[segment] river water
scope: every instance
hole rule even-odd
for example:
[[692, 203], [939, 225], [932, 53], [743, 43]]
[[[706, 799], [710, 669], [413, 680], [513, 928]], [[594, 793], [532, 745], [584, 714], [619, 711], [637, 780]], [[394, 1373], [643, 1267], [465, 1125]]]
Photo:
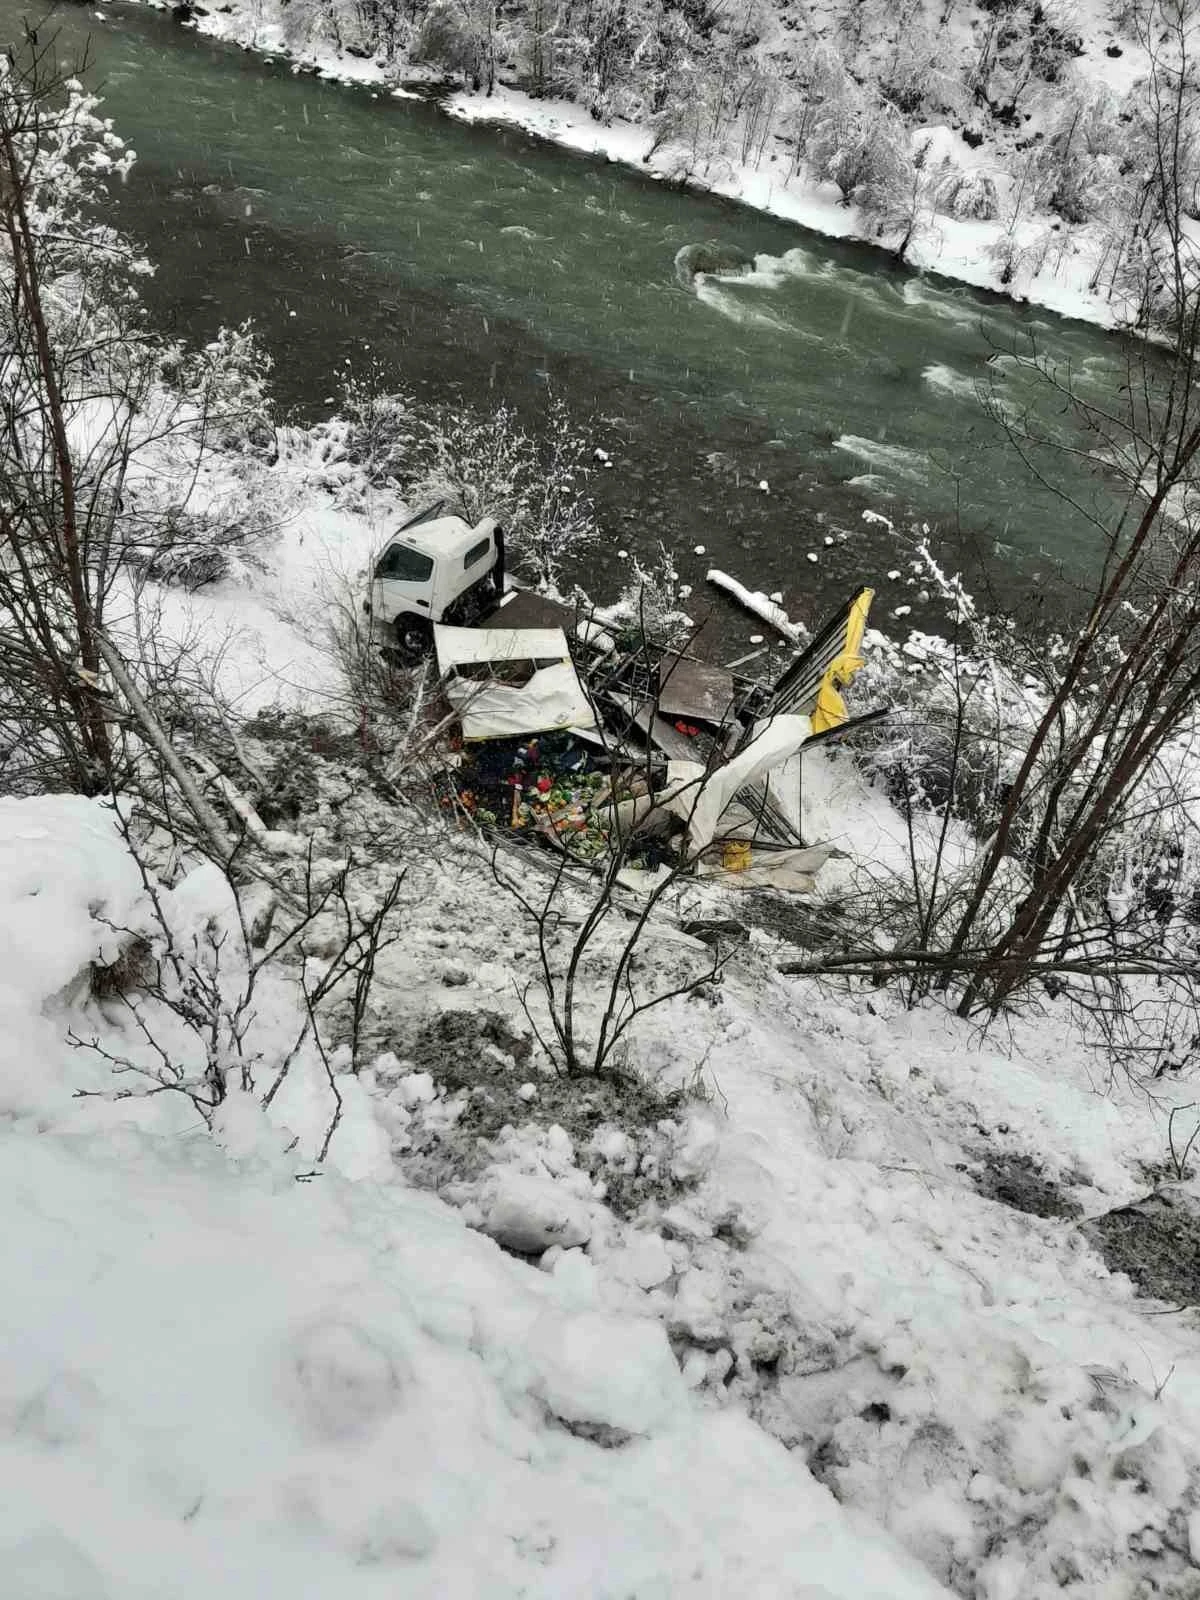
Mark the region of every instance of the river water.
[[[680, 193], [621, 166], [584, 159], [513, 130], [457, 124], [424, 100], [390, 98], [322, 81], [194, 34], [147, 10], [70, 7], [54, 14], [64, 56], [90, 40], [92, 72], [118, 130], [139, 154], [133, 176], [116, 197], [119, 223], [143, 243], [159, 269], [146, 294], [157, 320], [194, 338], [249, 315], [275, 358], [278, 396], [305, 417], [327, 414], [340, 372], [374, 359], [396, 381], [434, 399], [510, 400], [535, 424], [550, 388], [560, 393], [615, 463], [595, 481], [606, 537], [585, 571], [598, 586], [618, 576], [620, 549], [649, 550], [660, 537], [680, 553], [684, 576], [699, 585], [706, 565], [720, 564], [758, 588], [783, 590], [793, 614], [810, 620], [854, 581], [876, 581], [885, 610], [913, 598], [886, 578], [904, 552], [862, 509], [880, 510], [902, 527], [927, 521], [944, 556], [1013, 607], [1035, 606], [1088, 566], [1092, 546], [1086, 521], [1041, 487], [1004, 438], [983, 393], [1016, 410], [1032, 395], [1007, 353], [1031, 340], [1099, 395], [1120, 384], [1125, 350], [1112, 335], [894, 267], [879, 252], [837, 243], [709, 196]], [[756, 256], [752, 276], [680, 285], [673, 262], [680, 247], [713, 239]], [[1077, 501], [1103, 493], [1064, 457], [1053, 467]], [[1071, 419], [1033, 395], [1045, 418], [1069, 440]], [[12, 37], [21, 7], [0, 0], [0, 19]]]

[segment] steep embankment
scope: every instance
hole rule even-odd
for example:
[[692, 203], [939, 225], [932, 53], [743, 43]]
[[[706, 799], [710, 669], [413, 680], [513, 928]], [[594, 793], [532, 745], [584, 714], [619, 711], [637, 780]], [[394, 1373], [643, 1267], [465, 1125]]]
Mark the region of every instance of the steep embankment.
[[[346, 737], [336, 660], [318, 649], [330, 555], [369, 534], [370, 504], [301, 492], [305, 469], [288, 453], [268, 473], [291, 511], [256, 566], [192, 598], [188, 624], [247, 621], [249, 637], [214, 664], [232, 692], [297, 692], [331, 723], [265, 714], [239, 729], [243, 758], [288, 789], [293, 862], [357, 860], [353, 902], [367, 907], [401, 868], [394, 941], [379, 953], [357, 1055], [292, 1048], [304, 1018], [298, 963], [260, 974], [246, 1047], [255, 1091], [232, 1079], [209, 1133], [181, 1094], [115, 1100], [161, 1067], [142, 1029], [194, 1051], [133, 964], [110, 973], [126, 929], [201, 952], [221, 940], [223, 981], [240, 993], [237, 928], [221, 878], [204, 864], [159, 888], [156, 908], [100, 801], [5, 802], [0, 822], [0, 1164], [9, 1281], [31, 1286], [0, 1309], [7, 1358], [0, 1398], [1, 1546], [21, 1600], [273, 1592], [463, 1596], [751, 1596], [1088, 1600], [1193, 1595], [1200, 1506], [1200, 1366], [1193, 1318], [1138, 1299], [1106, 1268], [1077, 1221], [1138, 1197], [1162, 1151], [1163, 1111], [1187, 1089], [1157, 1085], [1163, 1103], [1101, 1081], [1061, 1002], [987, 1040], [935, 1008], [906, 1014], [886, 992], [835, 990], [777, 975], [775, 939], [756, 932], [723, 973], [647, 1016], [633, 1035], [620, 1086], [556, 1076], [533, 1031], [547, 1032], [534, 933], [482, 845], [374, 792]], [[804, 831], [842, 845], [834, 875], [903, 864], [907, 828], [849, 760], [815, 753], [804, 765]], [[648, 928], [637, 982], [666, 992], [710, 964], [706, 948], [658, 921]], [[581, 1011], [594, 1020], [609, 978], [604, 939], [580, 976]], [[338, 940], [314, 925], [303, 970], [311, 983]], [[573, 939], [588, 893], [567, 886], [558, 941]], [[261, 1092], [285, 1058], [285, 1084], [264, 1110]], [[689, 886], [683, 911], [723, 909]]]

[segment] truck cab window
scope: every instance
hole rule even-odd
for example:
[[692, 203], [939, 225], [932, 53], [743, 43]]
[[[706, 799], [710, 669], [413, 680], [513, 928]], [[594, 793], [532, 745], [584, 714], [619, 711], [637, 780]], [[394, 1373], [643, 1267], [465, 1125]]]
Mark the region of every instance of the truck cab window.
[[491, 549], [491, 540], [488, 536], [470, 548], [464, 557], [463, 565], [464, 570], [468, 570], [487, 556]]
[[426, 582], [432, 577], [434, 565], [432, 558], [406, 545], [398, 543], [392, 545], [384, 554], [377, 565], [375, 576], [380, 579], [391, 579], [408, 582]]

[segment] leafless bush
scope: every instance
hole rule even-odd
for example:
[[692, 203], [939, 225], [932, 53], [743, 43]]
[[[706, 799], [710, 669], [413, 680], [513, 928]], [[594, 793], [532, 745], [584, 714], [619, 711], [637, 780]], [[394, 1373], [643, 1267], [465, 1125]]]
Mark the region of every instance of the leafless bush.
[[[543, 840], [554, 857], [540, 877], [529, 874], [501, 849], [491, 855], [494, 881], [514, 901], [537, 944], [537, 975], [520, 994], [527, 1017], [548, 1057], [568, 1074], [620, 1076], [632, 1031], [641, 1016], [680, 996], [697, 993], [718, 980], [732, 950], [667, 952], [652, 939], [656, 917], [684, 891], [704, 858], [720, 854], [730, 837], [745, 837], [746, 818], [729, 811], [708, 839], [692, 840], [707, 782], [720, 757], [666, 788], [650, 748], [640, 763], [630, 759], [619, 735], [607, 748], [612, 772], [605, 804], [606, 846], [598, 855], [573, 847], [570, 838], [546, 828]], [[723, 746], [734, 731], [733, 719], [717, 733], [716, 747]], [[648, 621], [643, 615], [641, 636], [649, 665]]]
[[[947, 638], [914, 635], [902, 651], [878, 639], [865, 675], [873, 695], [893, 703], [893, 716], [861, 737], [861, 761], [894, 802], [903, 831], [891, 858], [859, 863], [833, 914], [806, 923], [810, 956], [787, 969], [895, 983], [910, 1004], [950, 991], [965, 1015], [1065, 996], [1082, 1012], [1111, 1060], [1142, 1078], [1179, 1059], [1197, 1002], [1195, 906], [1200, 798], [1186, 711], [1138, 748], [1115, 781], [1110, 764], [1143, 718], [1149, 730], [1157, 710], [1126, 677], [1130, 633], [1147, 625], [1147, 575], [1104, 632], [1096, 630], [1070, 696], [1061, 694], [1062, 673], [1078, 656], [1078, 639], [1035, 637], [981, 615], [955, 579], [946, 579], [926, 550], [917, 550], [918, 581], [940, 593], [947, 606]], [[1088, 850], [1072, 854], [1052, 905], [1043, 900], [1040, 927], [1019, 946], [1014, 936], [1056, 863], [1073, 850], [1083, 817], [1091, 830]], [[1144, 633], [1139, 648], [1148, 662], [1156, 647]]]
[[1168, 1117], [1168, 1143], [1172, 1172], [1177, 1181], [1186, 1182], [1190, 1175], [1189, 1163], [1193, 1148], [1200, 1137], [1200, 1118], [1194, 1119], [1191, 1132], [1185, 1138], [1182, 1132], [1177, 1136], [1175, 1127], [1176, 1119], [1197, 1110], [1195, 1103], [1184, 1107], [1174, 1107]]
[[630, 558], [630, 580], [614, 605], [598, 613], [601, 619], [669, 643], [679, 643], [693, 635], [695, 624], [683, 608], [691, 594], [690, 586], [682, 584], [675, 558], [660, 539], [655, 555], [644, 560], [635, 555]]
[[[342, 1014], [339, 1047], [348, 1070], [359, 1069], [363, 1026], [378, 956], [398, 937], [394, 915], [403, 874], [397, 874], [373, 894], [357, 876], [353, 862], [319, 862], [310, 848], [291, 870], [281, 865], [275, 884], [244, 873], [238, 851], [222, 862], [190, 856], [192, 873], [208, 874], [199, 917], [180, 912], [177, 896], [151, 861], [157, 852], [174, 859], [179, 845], [159, 828], [147, 828], [129, 806], [114, 811], [124, 841], [140, 871], [148, 909], [144, 926], [111, 929], [125, 940], [122, 962], [97, 974], [92, 994], [124, 1023], [125, 1045], [117, 1045], [112, 1029], [84, 1036], [71, 1029], [69, 1042], [108, 1064], [119, 1083], [109, 1090], [78, 1090], [80, 1096], [119, 1101], [170, 1093], [184, 1096], [208, 1124], [233, 1085], [270, 1107], [306, 1046], [316, 1052], [334, 1105], [317, 1158], [324, 1161], [341, 1118], [342, 1097], [336, 1081], [331, 1030], [337, 1010]], [[282, 984], [299, 994], [301, 1024], [289, 1042], [270, 1024], [260, 1025], [259, 1008], [265, 988]]]
[[714, 949], [703, 958], [690, 953], [679, 962], [682, 974], [667, 961], [658, 966], [648, 952], [655, 913], [685, 875], [686, 863], [670, 871], [638, 898], [629, 893], [619, 881], [633, 857], [634, 845], [624, 840], [594, 874], [582, 879], [571, 872], [569, 858], [562, 855], [541, 887], [497, 852], [492, 857], [496, 884], [516, 902], [537, 943], [538, 976], [521, 990], [522, 1007], [546, 1055], [567, 1075], [622, 1076], [629, 1033], [641, 1016], [677, 997], [697, 991], [717, 979], [730, 954]]

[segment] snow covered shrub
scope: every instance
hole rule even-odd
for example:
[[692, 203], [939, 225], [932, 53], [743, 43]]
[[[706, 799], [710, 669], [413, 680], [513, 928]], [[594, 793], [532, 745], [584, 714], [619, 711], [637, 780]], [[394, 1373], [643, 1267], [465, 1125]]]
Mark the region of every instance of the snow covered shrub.
[[644, 634], [649, 639], [678, 644], [694, 629], [694, 621], [682, 610], [682, 604], [691, 594], [690, 586], [681, 584], [674, 557], [660, 540], [655, 555], [644, 561], [636, 555], [629, 556], [631, 577], [615, 605], [598, 614], [602, 619]]
[[345, 53], [363, 58], [380, 56], [391, 63], [402, 50], [411, 32], [412, 11], [403, 12], [387, 0], [306, 0], [283, 0], [273, 12], [289, 53], [304, 56], [329, 46], [338, 54]]
[[585, 0], [582, 4], [565, 7], [557, 28], [556, 55], [575, 86], [575, 93], [596, 120], [603, 122], [637, 108], [636, 74], [631, 70], [641, 41], [640, 20], [623, 0]]
[[[1135, 90], [1125, 97], [1117, 113], [1117, 179], [1107, 185], [1105, 216], [1116, 253], [1116, 268], [1112, 275], [1113, 296], [1131, 322], [1178, 345], [1190, 340], [1196, 295], [1200, 290], [1200, 256], [1194, 236], [1195, 176], [1200, 158], [1200, 125], [1194, 95], [1186, 95], [1176, 104], [1176, 86], [1164, 67], [1155, 91], [1156, 105]], [[1163, 151], [1171, 153], [1170, 161], [1163, 161]]]
[[690, 76], [679, 76], [673, 84], [662, 106], [647, 119], [654, 135], [642, 158], [647, 163], [656, 153], [670, 150], [670, 159], [662, 168], [671, 181], [682, 185], [700, 171], [710, 175], [712, 163], [719, 159], [724, 147], [721, 120], [725, 87], [705, 72]]
[[576, 425], [564, 403], [555, 395], [534, 425], [526, 424], [508, 403], [489, 410], [461, 404], [425, 405], [405, 393], [387, 390], [378, 369], [345, 380], [340, 415], [301, 436], [301, 447], [318, 455], [315, 469], [332, 493], [360, 499], [364, 488], [394, 490], [415, 507], [438, 500], [473, 524], [486, 515], [494, 517], [504, 526], [511, 558], [535, 582], [552, 588], [572, 550], [598, 536], [592, 505], [585, 488], [593, 466], [593, 443]]
[[443, 407], [417, 421], [416, 475], [409, 487], [415, 501], [442, 499], [450, 503], [472, 524], [485, 515], [495, 515], [508, 529], [521, 517], [537, 468], [536, 448], [511, 406], [503, 403], [490, 412], [456, 407]]
[[379, 954], [395, 942], [395, 907], [401, 879], [357, 874], [347, 861], [288, 852], [274, 861], [270, 885], [243, 862], [235, 874], [228, 862], [200, 858], [185, 848], [169, 817], [156, 827], [130, 805], [111, 812], [128, 864], [143, 887], [137, 925], [114, 930], [123, 938], [115, 961], [93, 977], [92, 990], [117, 1008], [127, 1026], [67, 1035], [72, 1046], [112, 1070], [112, 1086], [86, 1091], [97, 1098], [120, 1101], [166, 1094], [183, 1096], [210, 1128], [229, 1097], [254, 1096], [263, 1110], [286, 1097], [293, 1076], [325, 1103], [324, 1131], [309, 1142], [318, 1160], [324, 1160], [340, 1123], [344, 1099], [334, 1071], [356, 1071], [362, 1022]]
[[585, 490], [592, 459], [592, 442], [577, 429], [563, 401], [553, 396], [536, 432], [528, 432], [511, 406], [503, 404], [490, 412], [447, 406], [419, 419], [417, 453], [421, 466], [409, 490], [415, 499], [447, 499], [472, 523], [489, 514], [503, 524], [515, 562], [544, 589], [557, 584], [563, 563], [579, 544], [598, 538], [593, 508]]
[[1013, 214], [1008, 228], [998, 236], [988, 248], [988, 256], [999, 268], [1000, 283], [1009, 285], [1025, 271], [1035, 275], [1044, 264], [1056, 237], [1051, 230], [1041, 229], [1031, 234], [1018, 232], [1019, 216]]
[[340, 32], [336, 17], [336, 1], [332, 6], [325, 0], [289, 0], [288, 5], [280, 7], [279, 22], [285, 47], [291, 52], [301, 56], [327, 42], [337, 47], [340, 43]]
[[811, 170], [819, 180], [833, 183], [840, 190], [844, 205], [858, 204], [875, 211], [883, 211], [906, 189], [911, 170], [906, 133], [894, 107], [872, 104], [850, 81], [817, 112], [807, 152]]
[[1037, 652], [1025, 644], [1014, 625], [982, 616], [958, 579], [943, 572], [925, 542], [920, 542], [911, 561], [911, 581], [936, 592], [945, 608], [945, 633], [937, 636], [913, 631], [902, 645], [875, 633], [861, 679], [865, 700], [892, 705], [895, 714], [866, 735], [866, 766], [895, 802], [948, 813], [982, 833], [993, 823], [996, 804], [1040, 703], [1040, 685], [1027, 671]]
[[[697, 42], [693, 38], [686, 19], [680, 11], [663, 11], [651, 36], [640, 57], [646, 69], [648, 93], [646, 111], [648, 123], [658, 128], [660, 119], [685, 98], [679, 92], [691, 75], [689, 69], [694, 67]], [[656, 137], [655, 145], [662, 141]]]
[[982, 829], [992, 819], [1003, 770], [1003, 738], [996, 704], [986, 672], [961, 659], [953, 642], [934, 636], [911, 634], [902, 648], [876, 635], [865, 674], [873, 701], [882, 697], [894, 710], [888, 722], [865, 736], [865, 765], [894, 803], [935, 811], [943, 810]]
[[412, 42], [410, 58], [413, 62], [432, 66], [443, 72], [469, 78], [473, 69], [476, 57], [473, 43], [456, 8], [447, 4], [434, 4], [425, 14]]
[[1120, 170], [1125, 136], [1116, 119], [1115, 107], [1111, 97], [1104, 93], [1077, 94], [1065, 103], [1038, 152], [1035, 170], [1035, 184], [1040, 204], [1070, 223], [1081, 224], [1094, 219], [1123, 186]]
[[826, 41], [796, 54], [791, 65], [782, 110], [784, 136], [792, 146], [794, 170], [798, 170], [806, 157], [818, 114], [826, 102], [843, 94], [847, 83], [845, 63], [835, 46]]
[[1103, 911], [1113, 934], [1131, 947], [1165, 947], [1169, 944], [1194, 950], [1200, 928], [1200, 805], [1197, 801], [1196, 727], [1166, 747], [1137, 790], [1132, 808], [1118, 818], [1081, 877], [1080, 902]]
[[930, 115], [964, 117], [969, 107], [962, 85], [945, 66], [945, 53], [941, 38], [928, 26], [915, 21], [901, 32], [890, 58], [880, 74], [879, 87], [882, 97], [904, 116], [928, 119]]
[[193, 590], [225, 578], [242, 578], [261, 567], [263, 547], [281, 520], [272, 475], [255, 447], [247, 443], [240, 450], [209, 454], [190, 427], [156, 453], [154, 472], [137, 472], [129, 476], [114, 521], [113, 540], [123, 562], [145, 577]]
[[500, 15], [495, 0], [437, 0], [422, 19], [410, 48], [411, 59], [460, 76], [476, 91], [484, 87], [490, 95], [495, 82]]
[[947, 159], [933, 176], [932, 192], [935, 209], [947, 215], [965, 220], [994, 221], [999, 216], [999, 199], [995, 181], [985, 173], [963, 171]]
[[[884, 699], [894, 707], [894, 717], [865, 736], [865, 763], [896, 805], [952, 816], [980, 839], [992, 832], [1036, 725], [1049, 700], [1055, 672], [1068, 647], [1063, 639], [1025, 640], [1014, 625], [973, 617], [968, 624], [950, 622], [950, 638], [912, 633], [902, 646], [877, 636], [863, 675], [873, 699]], [[1165, 911], [1188, 902], [1184, 841], [1195, 829], [1177, 803], [1184, 786], [1180, 774], [1163, 773], [1157, 782], [1143, 789], [1129, 821], [1116, 823], [1076, 882], [1076, 904], [1115, 926], [1146, 933]], [[1091, 698], [1082, 690], [1079, 702], [1064, 709], [1059, 735], [1046, 748], [1036, 768], [1039, 778], [1012, 820], [1011, 855], [1022, 869], [1034, 863], [1042, 846], [1044, 791], [1055, 785], [1064, 810], [1089, 787], [1095, 770], [1093, 760], [1074, 752], [1077, 729], [1086, 724]]]
[[256, 340], [249, 320], [235, 328], [222, 328], [211, 342], [196, 351], [175, 343], [161, 355], [160, 368], [162, 380], [172, 398], [190, 415], [191, 432], [213, 447], [227, 451], [250, 449], [273, 458], [275, 451], [275, 430], [269, 388], [272, 359]]
[[857, 186], [872, 170], [870, 147], [864, 137], [864, 125], [867, 115], [860, 92], [847, 80], [816, 111], [805, 155], [815, 178], [832, 183], [840, 190], [844, 204], [849, 204]]
[[1107, 16], [1115, 33], [1128, 39], [1143, 39], [1146, 34], [1146, 23], [1155, 6], [1155, 0], [1110, 0]]
[[1035, 0], [1030, 15], [1028, 43], [1030, 69], [1047, 83], [1059, 84], [1071, 60], [1083, 54], [1083, 43], [1077, 28], [1078, 15], [1074, 6], [1059, 0]]
[[115, 958], [107, 962], [93, 961], [90, 970], [90, 993], [94, 999], [105, 1001], [145, 989], [154, 977], [153, 948], [149, 940], [143, 935], [134, 935], [129, 937]]
[[363, 470], [368, 483], [375, 487], [405, 486], [418, 468], [415, 451], [418, 431], [415, 419], [416, 404], [411, 395], [386, 387], [381, 369], [372, 362], [365, 370], [352, 372], [343, 380], [338, 425], [330, 428], [336, 436], [330, 440], [333, 456]]
[[144, 532], [135, 531], [124, 520], [123, 549], [126, 560], [149, 578], [193, 591], [229, 577], [243, 576], [249, 568], [261, 566], [252, 548], [265, 536], [268, 525], [236, 497], [229, 505], [212, 504], [195, 512], [184, 506], [172, 505], [143, 524]]

